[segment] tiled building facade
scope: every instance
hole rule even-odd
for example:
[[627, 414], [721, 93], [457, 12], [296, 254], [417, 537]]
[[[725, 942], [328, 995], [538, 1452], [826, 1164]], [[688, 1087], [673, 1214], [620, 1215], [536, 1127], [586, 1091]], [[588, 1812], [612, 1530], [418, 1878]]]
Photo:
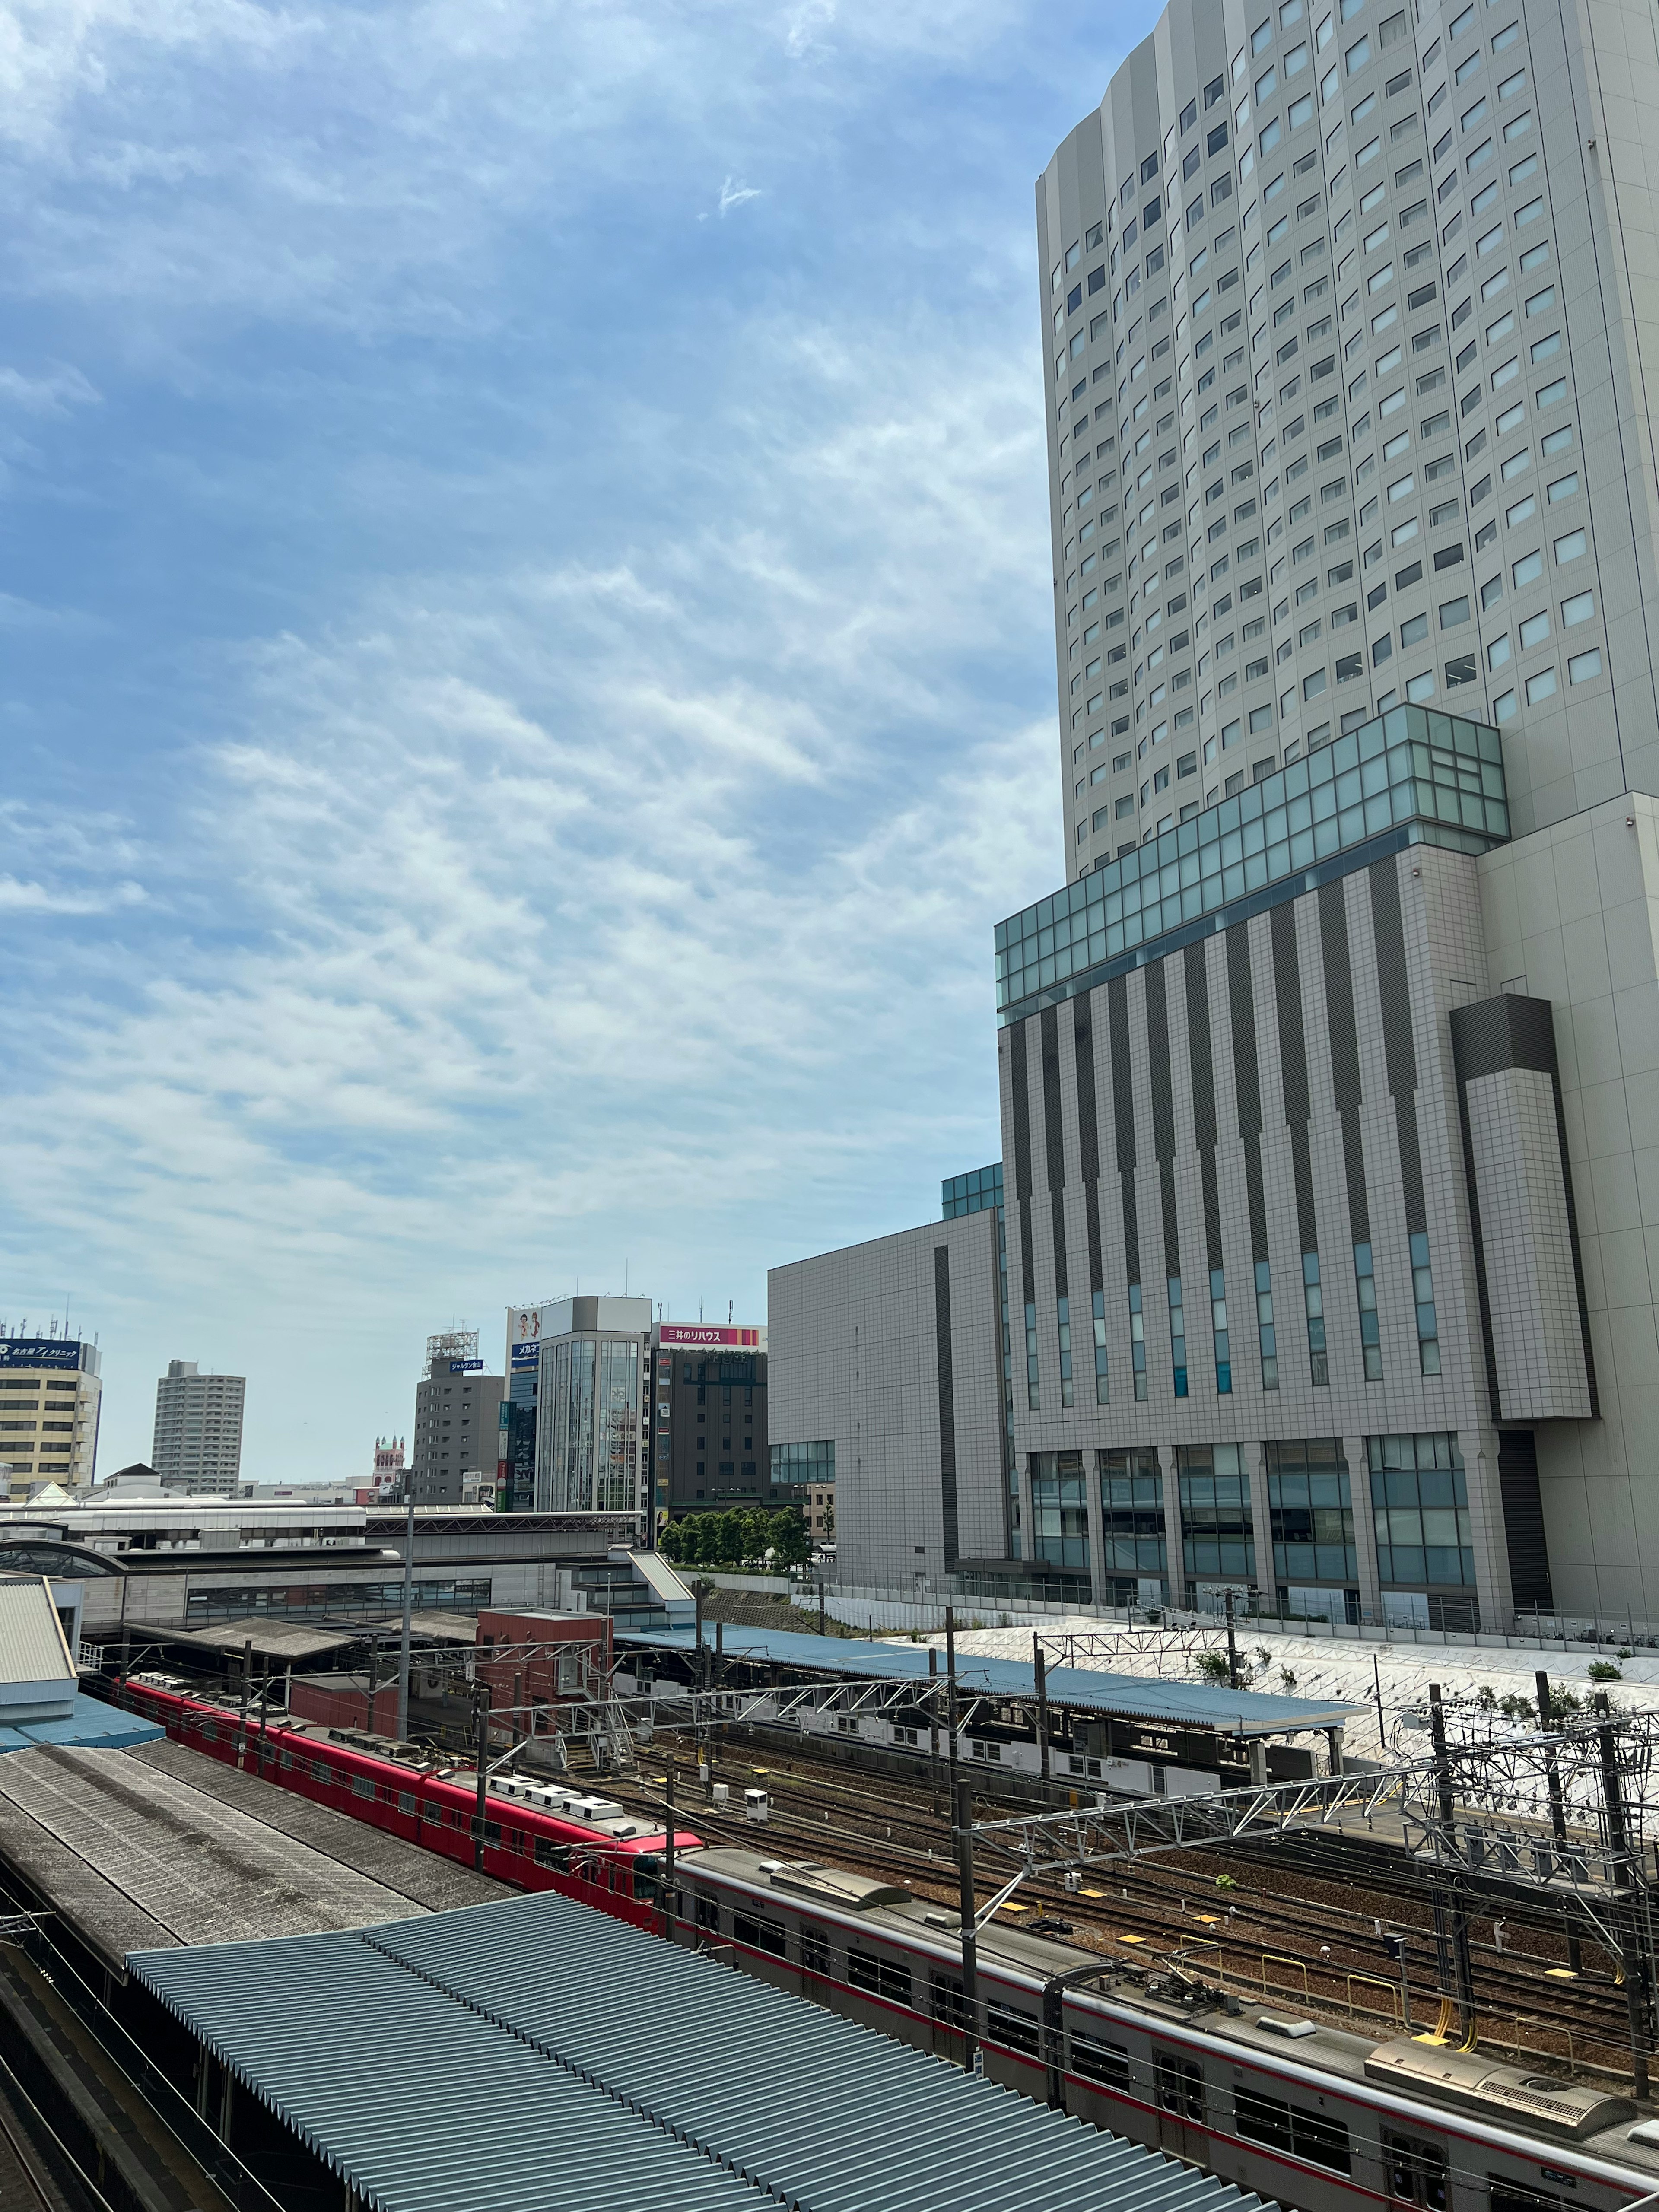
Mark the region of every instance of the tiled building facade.
[[[1214, 1602], [1231, 1586], [1279, 1611], [1500, 1630], [1530, 1608], [1659, 1621], [1659, 195], [1649, 145], [1659, 93], [1659, 21], [1603, 0], [1564, 13], [1516, 0], [1175, 1], [1037, 184], [1067, 884], [996, 930], [1003, 1158], [995, 1197], [1001, 1270], [980, 1292], [1000, 1340], [974, 1460], [981, 1487], [942, 1582], [1115, 1602]], [[837, 1523], [844, 1574], [893, 1587], [914, 1577], [890, 1498], [865, 1520], [848, 1492]], [[810, 1329], [774, 1323], [775, 1395]]]

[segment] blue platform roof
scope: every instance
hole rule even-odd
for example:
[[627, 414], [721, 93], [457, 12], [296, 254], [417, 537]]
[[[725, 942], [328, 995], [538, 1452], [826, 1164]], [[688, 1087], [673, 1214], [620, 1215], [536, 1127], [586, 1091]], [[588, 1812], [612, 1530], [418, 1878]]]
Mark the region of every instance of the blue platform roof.
[[70, 1715], [63, 1718], [0, 1727], [0, 1754], [49, 1744], [94, 1749], [123, 1749], [162, 1738], [166, 1731], [157, 1724], [76, 1692]]
[[[1340, 1725], [1360, 1709], [1355, 1705], [1075, 1668], [1048, 1668], [1045, 1690], [1050, 1705], [1109, 1716], [1249, 1736], [1265, 1736]], [[928, 1650], [921, 1646], [824, 1637], [811, 1633], [721, 1625], [725, 1658], [862, 1679], [913, 1680], [924, 1686], [929, 1679]], [[957, 1652], [959, 1688], [974, 1695], [1030, 1700], [1036, 1692], [1032, 1663]], [[617, 1646], [690, 1653], [696, 1647], [695, 1629], [616, 1632]], [[705, 1626], [704, 1644], [712, 1645], [712, 1631]]]
[[1259, 2203], [1227, 2183], [1113, 2136], [805, 2001], [548, 1892], [358, 1931], [129, 1954], [127, 1968], [375, 2212], [589, 2212], [604, 2206], [684, 2212], [1248, 2212]]

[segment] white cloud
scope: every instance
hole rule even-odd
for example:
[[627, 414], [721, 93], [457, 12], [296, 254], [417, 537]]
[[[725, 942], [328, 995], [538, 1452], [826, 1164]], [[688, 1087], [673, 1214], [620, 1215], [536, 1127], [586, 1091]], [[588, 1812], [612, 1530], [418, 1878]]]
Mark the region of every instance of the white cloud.
[[718, 203], [718, 215], [723, 219], [731, 210], [763, 196], [760, 189], [738, 184], [728, 173], [722, 184]]
[[[999, 99], [1028, 31], [977, 0], [908, 19], [862, 0], [697, 15], [632, 0], [544, 10], [424, 0], [394, 15], [213, 0], [0, 0], [0, 164], [24, 213], [0, 252], [0, 283], [41, 325], [0, 391], [33, 441], [14, 495], [54, 471], [40, 605], [0, 599], [0, 620], [45, 673], [9, 705], [32, 765], [2, 809], [13, 1030], [0, 1189], [0, 1310], [70, 1290], [105, 1330], [112, 1464], [143, 1453], [155, 1362], [184, 1355], [248, 1372], [258, 1472], [346, 1471], [376, 1428], [406, 1424], [418, 1340], [459, 1310], [490, 1330], [507, 1299], [621, 1274], [669, 1299], [759, 1305], [766, 1264], [927, 1216], [937, 1177], [995, 1151], [991, 924], [1060, 878], [1038, 378], [1028, 336], [1029, 174], [1047, 145], [929, 157], [936, 63]], [[760, 196], [767, 207], [738, 234], [685, 222], [721, 174], [720, 215]]]

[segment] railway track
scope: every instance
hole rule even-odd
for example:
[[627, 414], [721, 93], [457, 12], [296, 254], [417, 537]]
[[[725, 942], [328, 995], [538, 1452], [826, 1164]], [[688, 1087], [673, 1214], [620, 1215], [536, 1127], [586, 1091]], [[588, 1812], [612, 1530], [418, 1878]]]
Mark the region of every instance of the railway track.
[[[1382, 1929], [1406, 1934], [1412, 2026], [1433, 2026], [1440, 2002], [1431, 1905], [1419, 1894], [1355, 1898], [1351, 1885], [1297, 1864], [1281, 1869], [1194, 1851], [1085, 1874], [1080, 1888], [1068, 1891], [1058, 1876], [1028, 1879], [1006, 1924], [1064, 1922], [1070, 1942], [1127, 1969], [1180, 1954], [1191, 1973], [1282, 2003], [1293, 1999], [1345, 2025], [1384, 2034], [1398, 2032], [1400, 1970], [1380, 1942]], [[713, 1771], [734, 1794], [724, 1809], [704, 1796], [689, 1745], [674, 1759], [679, 1820], [719, 1840], [775, 1850], [780, 1856], [821, 1856], [953, 1906], [958, 1891], [944, 1797], [937, 1789], [884, 1775], [878, 1788], [801, 1750], [738, 1759], [730, 1745]], [[1614, 1960], [1588, 1941], [1576, 1976], [1567, 1969], [1565, 1943], [1553, 1929], [1527, 1926], [1505, 1947], [1486, 1914], [1472, 1922], [1470, 1951], [1482, 2035], [1575, 2063], [1589, 2051], [1602, 2061], [1628, 2051], [1628, 2016]], [[662, 1811], [661, 1775], [647, 1771], [638, 1779], [607, 1775], [605, 1788], [642, 1811]], [[740, 1791], [763, 1785], [771, 1801], [764, 1832], [744, 1820]], [[976, 1798], [975, 1816], [993, 1819], [1009, 1808], [988, 1793]], [[979, 1879], [981, 1899], [1003, 1877], [988, 1860]], [[658, 1736], [659, 1761], [672, 1739]], [[1415, 1877], [1402, 1869], [1401, 1891]]]

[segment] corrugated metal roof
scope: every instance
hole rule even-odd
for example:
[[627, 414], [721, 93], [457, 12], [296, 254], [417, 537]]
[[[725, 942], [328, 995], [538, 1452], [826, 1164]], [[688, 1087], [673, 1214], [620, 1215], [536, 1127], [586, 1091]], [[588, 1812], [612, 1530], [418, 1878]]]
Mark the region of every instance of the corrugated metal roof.
[[77, 1674], [46, 1578], [34, 1577], [0, 1577], [0, 1685], [75, 1682]]
[[[1045, 1677], [1050, 1705], [1252, 1736], [1340, 1725], [1358, 1706], [1080, 1668], [1048, 1668]], [[727, 1625], [721, 1628], [726, 1658], [738, 1658], [851, 1677], [929, 1680], [927, 1648]], [[965, 1691], [994, 1697], [1032, 1698], [1035, 1695], [1035, 1668], [1027, 1662], [957, 1653], [957, 1683]], [[616, 1632], [617, 1647], [648, 1647], [689, 1652], [696, 1647], [694, 1629]], [[705, 1643], [712, 1647], [712, 1632], [705, 1627]]]
[[356, 1934], [133, 1955], [128, 1967], [373, 2206], [393, 2212], [586, 2212], [599, 2203], [757, 2212], [767, 2201], [811, 2212], [1240, 2212], [1256, 2202], [1226, 2184], [1109, 2136], [777, 1990], [547, 1893]]

